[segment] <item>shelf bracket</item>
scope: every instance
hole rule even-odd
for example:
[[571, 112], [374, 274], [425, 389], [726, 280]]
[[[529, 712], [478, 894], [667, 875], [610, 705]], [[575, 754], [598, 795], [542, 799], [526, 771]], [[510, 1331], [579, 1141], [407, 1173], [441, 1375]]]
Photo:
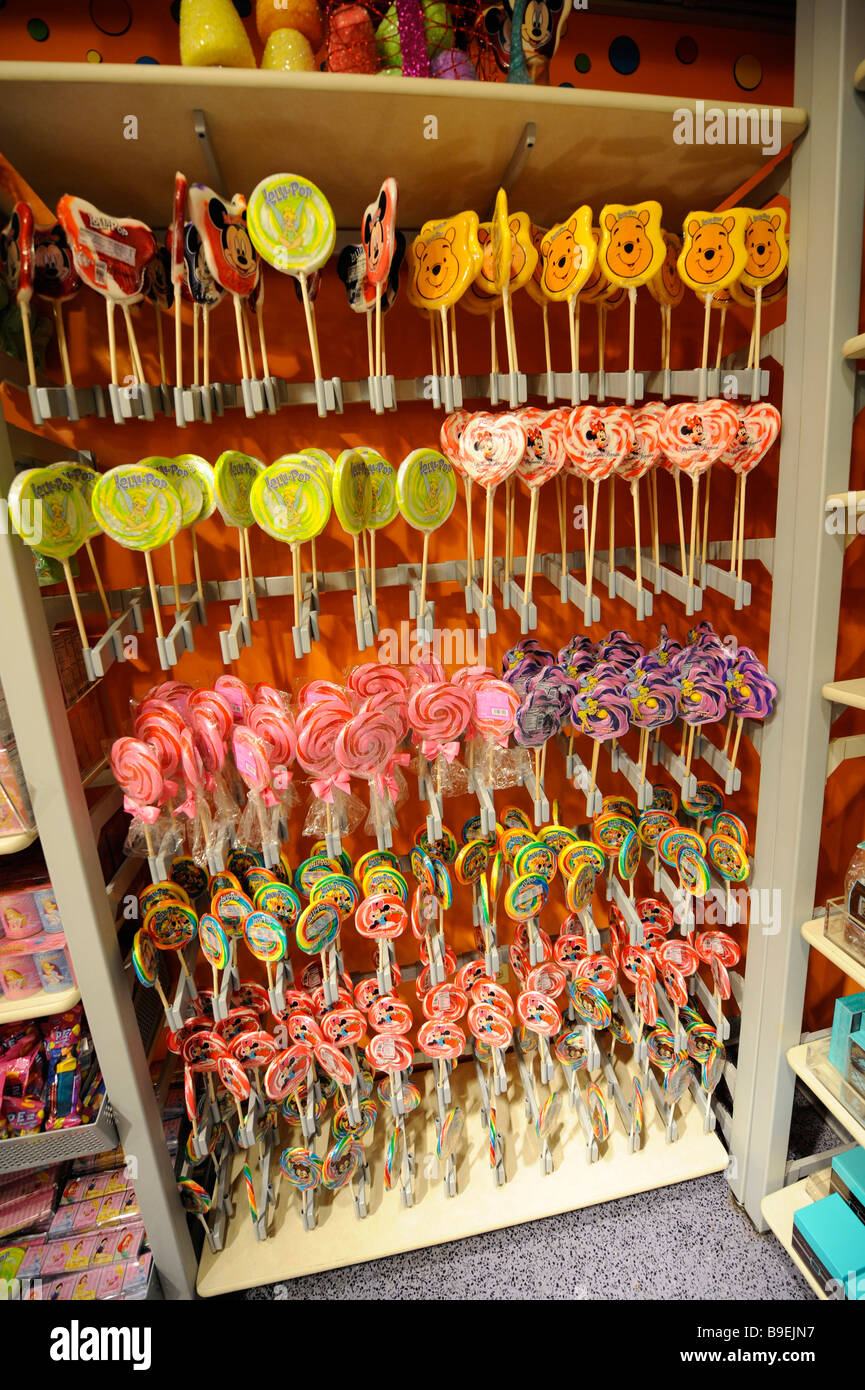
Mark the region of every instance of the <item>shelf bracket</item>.
[[218, 157], [209, 134], [206, 113], [201, 109], [196, 108], [193, 112], [193, 121], [194, 131], [201, 146], [212, 186], [221, 193], [228, 193]]
[[[500, 180], [499, 186], [509, 195], [523, 171], [536, 142], [536, 123], [532, 121], [526, 123], [518, 140], [511, 158]], [[494, 211], [495, 201], [495, 196], [488, 211], [487, 220], [491, 220]]]

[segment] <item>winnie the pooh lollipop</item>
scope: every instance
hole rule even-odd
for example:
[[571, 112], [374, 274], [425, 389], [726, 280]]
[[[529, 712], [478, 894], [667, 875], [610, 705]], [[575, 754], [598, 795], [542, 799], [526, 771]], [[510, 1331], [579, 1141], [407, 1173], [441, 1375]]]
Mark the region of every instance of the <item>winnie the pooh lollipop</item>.
[[666, 253], [661, 227], [662, 206], [654, 200], [632, 205], [608, 204], [603, 207], [600, 218], [601, 239], [598, 254], [601, 269], [609, 282], [627, 290], [629, 303], [629, 334], [627, 404], [634, 405], [634, 347], [636, 296], [637, 287], [649, 283], [661, 269]]
[[744, 236], [748, 213], [745, 208], [732, 208], [719, 213], [696, 211], [689, 213], [685, 219], [683, 248], [678, 260], [678, 270], [682, 280], [703, 299], [705, 310], [699, 401], [705, 401], [707, 394], [707, 364], [711, 307], [714, 294], [719, 290], [728, 289], [740, 278], [747, 259]]
[[785, 209], [778, 205], [758, 211], [748, 210], [744, 236], [746, 259], [741, 275], [741, 283], [754, 291], [754, 317], [752, 333], [753, 378], [752, 383], [752, 401], [759, 400], [760, 351], [762, 298], [764, 288], [780, 277], [786, 268], [788, 259], [787, 232], [787, 217]]
[[[408, 252], [409, 279], [407, 293], [410, 302], [417, 308], [440, 317], [445, 375], [451, 377], [451, 358], [448, 340], [448, 312], [467, 290], [480, 271], [483, 261], [483, 252], [478, 238], [479, 220], [476, 213], [467, 211], [450, 218], [424, 224]], [[458, 373], [458, 364], [455, 359], [453, 372]]]
[[546, 299], [555, 302], [566, 302], [568, 306], [572, 385], [571, 404], [579, 404], [579, 294], [588, 281], [597, 259], [597, 248], [592, 232], [592, 214], [589, 206], [583, 205], [566, 221], [553, 227], [542, 240], [540, 247], [541, 272], [538, 286]]

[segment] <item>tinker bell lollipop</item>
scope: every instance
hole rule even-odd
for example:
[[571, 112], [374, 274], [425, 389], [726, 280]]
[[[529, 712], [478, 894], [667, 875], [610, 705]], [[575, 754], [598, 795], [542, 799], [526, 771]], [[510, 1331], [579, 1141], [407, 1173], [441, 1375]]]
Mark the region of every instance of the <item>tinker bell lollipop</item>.
[[179, 495], [172, 483], [155, 469], [144, 464], [127, 464], [116, 467], [101, 476], [93, 489], [92, 498], [93, 515], [104, 532], [124, 547], [143, 552], [161, 657], [164, 638], [158, 591], [156, 587], [151, 552], [174, 538], [182, 524], [182, 508]]
[[286, 454], [255, 476], [250, 493], [250, 506], [254, 519], [267, 534], [290, 545], [292, 558], [294, 626], [299, 629], [302, 581], [299, 550], [302, 543], [314, 539], [322, 532], [330, 516], [331, 502], [329, 490], [320, 470], [311, 460], [300, 454]]
[[355, 596], [354, 600], [355, 616], [359, 632], [366, 615], [361, 578], [360, 538], [369, 523], [371, 511], [371, 495], [369, 469], [363, 453], [356, 449], [346, 449], [338, 455], [331, 478], [333, 506], [342, 527], [352, 537], [355, 575]]
[[251, 488], [257, 476], [265, 467], [262, 461], [238, 451], [230, 450], [220, 455], [214, 467], [214, 486], [217, 505], [225, 525], [237, 527], [240, 559], [240, 579], [242, 608], [244, 621], [249, 620], [249, 598], [255, 592], [248, 532], [255, 519], [250, 504]]
[[418, 620], [422, 625], [426, 607], [426, 591], [430, 535], [447, 521], [455, 505], [457, 489], [456, 477], [449, 461], [438, 451], [431, 449], [418, 449], [408, 454], [400, 466], [397, 476], [397, 502], [401, 513], [413, 528], [422, 531], [424, 535], [420, 586], [418, 602]]
[[370, 545], [369, 554], [370, 606], [373, 611], [373, 618], [376, 623], [377, 576], [376, 567], [376, 532], [390, 524], [398, 513], [396, 469], [373, 448], [359, 446], [357, 450], [366, 462], [369, 479], [369, 507], [367, 521]]
[[270, 176], [259, 183], [251, 194], [247, 211], [247, 223], [253, 244], [261, 257], [282, 273], [293, 275], [299, 280], [313, 364], [318, 412], [321, 417], [326, 414], [326, 407], [313, 302], [309, 290], [309, 277], [326, 264], [335, 244], [335, 222], [333, 212], [325, 196], [317, 186], [301, 176], [285, 173]]
[[61, 562], [83, 648], [88, 648], [89, 643], [69, 563], [70, 558], [88, 541], [90, 516], [81, 493], [72, 482], [49, 468], [25, 470], [17, 474], [12, 483], [7, 498], [12, 525], [26, 546]]

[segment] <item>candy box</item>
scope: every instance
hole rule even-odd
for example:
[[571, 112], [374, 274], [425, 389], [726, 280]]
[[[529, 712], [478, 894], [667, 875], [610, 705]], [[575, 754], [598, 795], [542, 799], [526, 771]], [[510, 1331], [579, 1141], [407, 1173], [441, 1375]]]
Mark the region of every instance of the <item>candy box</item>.
[[828, 1196], [795, 1212], [792, 1240], [792, 1247], [827, 1292], [844, 1289], [844, 1297], [865, 1301], [865, 1227], [837, 1192], [831, 1192]]
[[96, 1299], [101, 1278], [101, 1271], [93, 1270], [81, 1274], [69, 1281], [72, 1290], [64, 1296], [73, 1301], [90, 1301]]
[[126, 1271], [126, 1265], [122, 1262], [117, 1262], [102, 1270], [98, 1288], [99, 1299], [121, 1297]]
[[19, 939], [39, 934], [42, 930], [42, 920], [39, 915], [32, 891], [17, 891], [0, 895], [0, 920], [6, 937], [10, 939]]
[[73, 1236], [66, 1239], [49, 1242], [43, 1251], [42, 1268], [42, 1277], [48, 1277], [65, 1273], [72, 1273], [89, 1267], [96, 1244], [96, 1236]]
[[62, 931], [62, 924], [53, 889], [49, 887], [35, 890], [33, 896], [43, 928], [46, 933], [51, 934]]
[[124, 1298], [129, 1298], [142, 1296], [146, 1290], [152, 1261], [152, 1254], [146, 1253], [136, 1262], [132, 1262], [127, 1265], [125, 1273], [123, 1292]]
[[[33, 957], [42, 987], [47, 992], [59, 992], [74, 987], [76, 982], [73, 970], [67, 953], [65, 935], [61, 932], [34, 938]], [[36, 949], [37, 941], [40, 949]]]
[[849, 1038], [851, 1033], [858, 1031], [865, 1022], [865, 992], [836, 999], [829, 1052], [829, 1061], [844, 1077], [847, 1072]]
[[11, 940], [0, 944], [0, 988], [6, 997], [12, 999], [23, 999], [39, 992], [42, 987], [42, 982], [36, 967], [32, 954], [22, 953], [17, 943], [9, 951]]
[[[860, 1101], [865, 1100], [865, 1026], [849, 1035], [848, 1052], [845, 1079]], [[850, 1104], [851, 1108], [858, 1109], [856, 1099], [844, 1095], [845, 1103]], [[842, 1095], [846, 1088], [842, 1088]]]
[[119, 1220], [123, 1214], [124, 1194], [114, 1193], [105, 1197], [99, 1207], [96, 1219], [98, 1226], [109, 1222]]
[[40, 1237], [28, 1244], [25, 1250], [24, 1255], [18, 1270], [18, 1277], [22, 1279], [31, 1279], [41, 1276], [42, 1266], [45, 1250], [49, 1247], [45, 1237]]
[[835, 1157], [832, 1162], [830, 1191], [838, 1193], [861, 1221], [865, 1222], [865, 1149], [857, 1147]]
[[128, 1186], [128, 1180], [125, 1167], [119, 1167], [110, 1171], [106, 1176], [106, 1181], [104, 1191], [105, 1195], [116, 1193], [125, 1193]]

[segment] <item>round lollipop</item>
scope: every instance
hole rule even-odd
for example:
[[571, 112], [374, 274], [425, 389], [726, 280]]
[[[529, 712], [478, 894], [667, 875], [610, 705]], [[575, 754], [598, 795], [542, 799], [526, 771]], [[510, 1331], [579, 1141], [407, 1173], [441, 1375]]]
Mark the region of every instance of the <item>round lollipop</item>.
[[448, 520], [456, 500], [456, 479], [452, 466], [442, 454], [432, 449], [418, 449], [407, 455], [400, 466], [397, 475], [397, 502], [400, 512], [412, 527], [424, 533], [418, 616], [422, 623], [426, 606], [426, 589], [430, 534]]
[[127, 548], [143, 552], [158, 638], [164, 640], [160, 606], [155, 581], [151, 552], [174, 538], [182, 524], [182, 505], [175, 486], [155, 469], [142, 464], [116, 466], [102, 475], [94, 487], [91, 500], [94, 517], [103, 531], [118, 543]]
[[[333, 212], [325, 196], [317, 186], [303, 177], [292, 174], [276, 174], [262, 180], [251, 193], [247, 213], [247, 221], [252, 242], [262, 258], [282, 273], [292, 275], [299, 279], [315, 378], [318, 383], [322, 377], [314, 308], [309, 289], [309, 277], [327, 263], [335, 242], [335, 222]], [[320, 402], [319, 413], [324, 413]]]
[[331, 509], [330, 492], [319, 471], [302, 454], [288, 454], [277, 460], [255, 476], [250, 492], [250, 509], [258, 525], [269, 535], [291, 545], [295, 628], [300, 625], [300, 605], [302, 584], [299, 551], [300, 544], [318, 536], [327, 524]]
[[61, 562], [82, 645], [85, 649], [89, 643], [68, 560], [88, 541], [91, 517], [81, 494], [73, 482], [49, 468], [25, 469], [16, 475], [10, 487], [7, 502], [13, 527], [26, 546]]

